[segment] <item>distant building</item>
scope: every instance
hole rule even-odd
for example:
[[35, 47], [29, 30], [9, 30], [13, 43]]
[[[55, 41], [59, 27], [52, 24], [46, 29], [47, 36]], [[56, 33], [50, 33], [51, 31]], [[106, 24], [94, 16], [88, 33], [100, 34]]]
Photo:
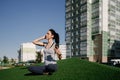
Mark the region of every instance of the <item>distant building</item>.
[[59, 48], [61, 52], [62, 56], [62, 59], [66, 59], [66, 45], [60, 45]]
[[37, 59], [36, 58], [36, 46], [32, 43], [22, 43], [20, 47], [20, 50], [17, 52], [19, 53], [18, 58], [19, 62], [23, 62], [33, 60]]

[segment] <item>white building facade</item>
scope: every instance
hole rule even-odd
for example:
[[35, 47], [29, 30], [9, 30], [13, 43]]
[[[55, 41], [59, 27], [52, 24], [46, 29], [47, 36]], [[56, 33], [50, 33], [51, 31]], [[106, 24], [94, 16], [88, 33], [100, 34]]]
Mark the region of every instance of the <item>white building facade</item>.
[[66, 59], [66, 45], [60, 45], [59, 48], [61, 52], [62, 56], [62, 59]]
[[20, 49], [18, 53], [19, 53], [18, 58], [19, 62], [24, 62], [32, 60], [35, 60], [36, 58], [36, 46], [32, 43], [22, 43], [20, 47]]

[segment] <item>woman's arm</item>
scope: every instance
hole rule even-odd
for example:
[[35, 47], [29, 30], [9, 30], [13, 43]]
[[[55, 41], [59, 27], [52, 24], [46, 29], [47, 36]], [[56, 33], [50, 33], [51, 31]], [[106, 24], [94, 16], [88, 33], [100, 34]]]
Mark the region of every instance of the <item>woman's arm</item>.
[[33, 41], [32, 43], [36, 45], [42, 46], [46, 46], [47, 45], [42, 42], [39, 41], [45, 39], [45, 36], [41, 36], [43, 37], [40, 37], [34, 40]]
[[57, 54], [57, 56], [59, 59], [60, 61], [62, 59], [62, 55], [59, 49], [60, 48], [56, 48], [54, 49], [56, 54]]

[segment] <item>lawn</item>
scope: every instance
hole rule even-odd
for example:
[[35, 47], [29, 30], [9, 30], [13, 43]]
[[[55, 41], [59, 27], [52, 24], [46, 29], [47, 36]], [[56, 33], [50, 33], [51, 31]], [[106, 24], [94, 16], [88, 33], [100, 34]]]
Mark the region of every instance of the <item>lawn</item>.
[[82, 60], [78, 58], [72, 58], [70, 59], [62, 60], [58, 61], [59, 70], [52, 75], [29, 75], [30, 72], [25, 68], [27, 67], [18, 67], [4, 70], [0, 70], [0, 79], [3, 80], [120, 80], [120, 68], [118, 68], [114, 67], [101, 64], [90, 62], [86, 60]]

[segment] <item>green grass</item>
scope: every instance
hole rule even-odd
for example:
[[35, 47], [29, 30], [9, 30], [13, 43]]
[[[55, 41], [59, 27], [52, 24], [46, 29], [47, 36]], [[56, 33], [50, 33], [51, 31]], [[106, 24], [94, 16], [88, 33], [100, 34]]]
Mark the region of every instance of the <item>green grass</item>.
[[120, 80], [120, 69], [115, 67], [105, 65], [91, 62], [85, 60], [81, 60], [78, 58], [73, 58], [69, 59], [58, 61], [58, 65], [59, 67], [58, 71], [54, 73], [54, 74], [50, 76], [51, 75], [24, 75], [27, 74], [31, 73], [25, 68], [27, 67], [18, 67], [10, 69], [2, 70], [0, 70], [0, 79], [3, 80]]

